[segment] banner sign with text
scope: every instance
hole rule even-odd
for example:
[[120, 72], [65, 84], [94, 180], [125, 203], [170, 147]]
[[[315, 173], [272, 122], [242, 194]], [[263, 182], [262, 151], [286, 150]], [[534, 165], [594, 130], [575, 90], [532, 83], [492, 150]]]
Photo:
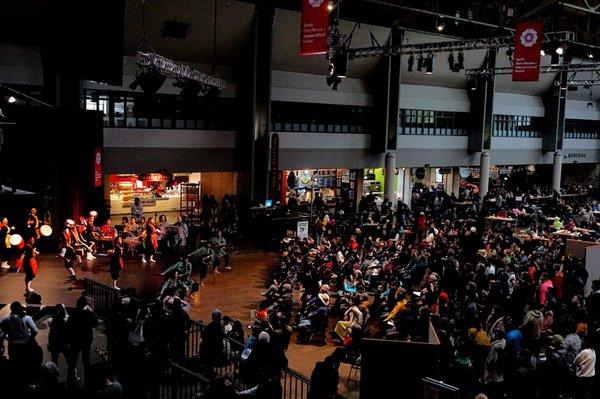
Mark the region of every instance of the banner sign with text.
[[102, 151], [100, 148], [96, 148], [94, 152], [94, 187], [99, 188], [97, 187], [102, 187]]
[[542, 23], [535, 21], [526, 21], [518, 24], [516, 28], [515, 37], [515, 44], [512, 81], [538, 81], [539, 79], [541, 54], [543, 34], [542, 33]]
[[324, 0], [302, 0], [301, 35], [300, 55], [310, 55], [325, 54], [327, 51], [328, 27], [329, 19], [328, 1]]

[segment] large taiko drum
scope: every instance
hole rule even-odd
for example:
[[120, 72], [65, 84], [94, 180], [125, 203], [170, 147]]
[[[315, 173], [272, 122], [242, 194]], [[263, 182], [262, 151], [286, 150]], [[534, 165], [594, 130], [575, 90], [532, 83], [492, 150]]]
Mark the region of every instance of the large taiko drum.
[[9, 242], [10, 241], [11, 246], [18, 246], [22, 244], [24, 245], [24, 241], [22, 237], [18, 234], [11, 234], [10, 238]]
[[49, 237], [52, 233], [52, 229], [50, 225], [45, 224], [40, 227], [40, 231], [41, 235], [45, 237]]

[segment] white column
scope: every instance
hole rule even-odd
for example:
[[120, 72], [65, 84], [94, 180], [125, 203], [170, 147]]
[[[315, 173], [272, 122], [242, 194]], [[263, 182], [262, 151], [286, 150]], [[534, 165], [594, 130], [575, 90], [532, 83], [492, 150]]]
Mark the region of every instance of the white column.
[[396, 197], [394, 187], [394, 183], [396, 164], [396, 158], [394, 153], [388, 152], [385, 157], [384, 183], [384, 197], [390, 200], [394, 205], [396, 202]]
[[560, 192], [561, 183], [562, 167], [562, 155], [560, 151], [555, 151], [554, 154], [553, 164], [552, 187], [554, 191]]
[[402, 185], [402, 201], [407, 205], [409, 209], [411, 208], [412, 192], [412, 187], [411, 168], [409, 167], [405, 167]]
[[479, 182], [480, 188], [480, 192], [479, 194], [482, 201], [484, 197], [487, 194], [489, 186], [490, 166], [490, 156], [489, 152], [485, 151], [481, 153], [480, 164], [480, 177]]
[[458, 167], [454, 167], [456, 168], [452, 168], [452, 178], [453, 176], [452, 185], [452, 193], [458, 198], [459, 194], [460, 182], [460, 168]]

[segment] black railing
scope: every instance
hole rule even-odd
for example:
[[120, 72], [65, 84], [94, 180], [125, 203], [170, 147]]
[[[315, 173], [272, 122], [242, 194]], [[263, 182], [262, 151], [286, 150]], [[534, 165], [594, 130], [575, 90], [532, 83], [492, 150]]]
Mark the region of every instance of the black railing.
[[285, 368], [282, 372], [282, 399], [305, 399], [308, 397], [308, 393], [310, 385], [310, 380], [304, 376], [292, 370]]
[[92, 299], [94, 311], [99, 317], [105, 317], [109, 315], [111, 311], [118, 301], [118, 291], [111, 287], [88, 278], [84, 278], [84, 286], [85, 294]]
[[201, 332], [205, 326], [203, 324], [197, 321], [192, 320], [190, 327], [188, 331], [186, 343], [186, 358], [188, 359], [200, 356]]
[[195, 399], [202, 395], [206, 390], [210, 382], [208, 379], [201, 375], [193, 372], [175, 363], [171, 363], [166, 371], [164, 377], [161, 382], [158, 389], [158, 399]]

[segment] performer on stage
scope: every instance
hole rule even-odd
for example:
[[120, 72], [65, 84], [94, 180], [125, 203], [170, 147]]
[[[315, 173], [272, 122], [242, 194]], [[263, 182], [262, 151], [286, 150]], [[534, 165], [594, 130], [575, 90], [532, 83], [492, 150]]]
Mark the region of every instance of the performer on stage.
[[153, 257], [158, 247], [158, 243], [157, 238], [159, 231], [155, 227], [153, 218], [149, 217], [146, 222], [144, 234], [144, 253], [142, 257], [142, 262], [147, 263], [146, 256], [148, 256], [150, 262], [156, 262]]
[[[193, 266], [188, 259], [189, 259], [188, 255], [182, 255], [180, 261], [171, 266], [160, 275], [172, 277], [172, 275], [177, 274], [179, 282], [184, 284], [190, 291], [190, 297], [194, 298], [195, 294], [198, 290], [198, 285], [191, 277]], [[165, 292], [165, 289], [162, 289], [161, 292]], [[185, 296], [180, 296], [183, 298]]]
[[77, 234], [76, 226], [74, 221], [70, 219], [66, 219], [66, 227], [63, 233], [62, 241], [63, 239], [64, 257], [63, 255], [65, 269], [69, 272], [69, 279], [76, 279], [76, 274], [73, 267], [74, 263], [77, 258], [81, 263], [81, 255], [77, 254], [75, 247], [75, 241], [74, 234]]
[[26, 224], [26, 228], [23, 239], [24, 237], [25, 242], [30, 242], [30, 239], [33, 238], [35, 243], [40, 236], [39, 228], [40, 224], [39, 220], [37, 216], [37, 208], [32, 208], [28, 217]]
[[113, 239], [113, 248], [111, 253], [110, 266], [110, 271], [111, 277], [113, 284], [113, 288], [117, 290], [121, 289], [117, 286], [117, 282], [120, 277], [120, 274], [124, 267], [123, 257], [122, 238], [118, 236]]
[[0, 223], [0, 254], [1, 268], [5, 269], [9, 269], [11, 266], [7, 263], [10, 259], [11, 248], [10, 239], [10, 229], [9, 224], [7, 218], [3, 218]]
[[98, 235], [95, 231], [95, 225], [94, 227], [95, 219], [98, 213], [95, 211], [90, 211], [88, 216], [86, 220], [85, 229], [83, 236], [84, 240], [88, 242], [94, 253], [96, 252], [97, 248], [96, 242], [97, 244]]
[[202, 286], [206, 285], [203, 282], [207, 275], [208, 267], [214, 263], [215, 255], [214, 251], [208, 245], [203, 245], [196, 250], [189, 254], [189, 258], [193, 266], [199, 270], [200, 281], [200, 285]]
[[[93, 260], [97, 258], [93, 254], [94, 250], [93, 243], [88, 242], [84, 237], [86, 233], [87, 229], [88, 222], [84, 216], [80, 216], [79, 223], [75, 229], [71, 230], [74, 240], [74, 247], [78, 255], [82, 256], [82, 255], [86, 254], [86, 260]], [[77, 259], [81, 262], [79, 258]]]
[[215, 252], [216, 258], [215, 266], [214, 271], [215, 274], [219, 274], [218, 268], [220, 264], [221, 259], [223, 259], [225, 264], [225, 269], [230, 270], [232, 269], [229, 265], [229, 256], [225, 249], [226, 245], [226, 241], [222, 234], [222, 230], [219, 230], [216, 236], [211, 239], [211, 243]]
[[35, 290], [31, 287], [31, 283], [37, 274], [38, 270], [38, 266], [37, 262], [35, 258], [35, 252], [33, 246], [27, 244], [23, 250], [23, 254], [18, 265], [25, 273], [25, 284], [27, 293], [33, 292]]

